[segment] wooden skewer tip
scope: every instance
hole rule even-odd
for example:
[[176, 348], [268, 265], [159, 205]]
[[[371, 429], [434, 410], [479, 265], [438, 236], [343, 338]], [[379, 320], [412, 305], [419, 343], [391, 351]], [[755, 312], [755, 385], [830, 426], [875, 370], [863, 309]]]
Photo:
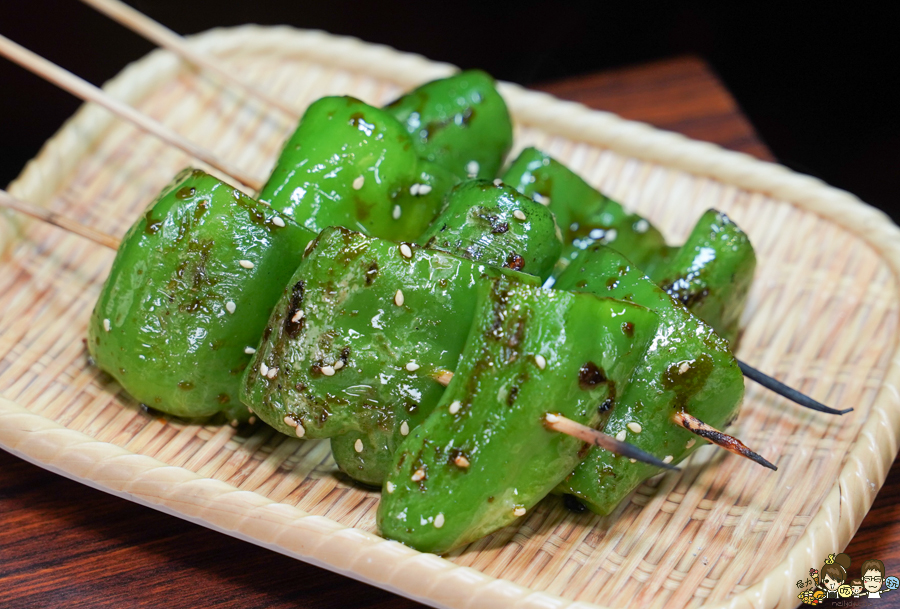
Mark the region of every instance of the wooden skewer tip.
[[730, 452], [749, 459], [776, 472], [777, 467], [757, 453], [750, 449], [739, 440], [714, 428], [685, 412], [676, 412], [672, 417], [673, 422], [687, 430]]

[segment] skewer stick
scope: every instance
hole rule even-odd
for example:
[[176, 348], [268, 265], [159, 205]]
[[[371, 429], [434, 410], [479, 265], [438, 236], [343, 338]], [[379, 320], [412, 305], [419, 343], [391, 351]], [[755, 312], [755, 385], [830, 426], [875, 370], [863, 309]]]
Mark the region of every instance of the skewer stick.
[[659, 467], [671, 470], [680, 471], [680, 469], [630, 444], [599, 431], [557, 414], [547, 413], [543, 422], [548, 429], [565, 434], [616, 454]]
[[112, 97], [102, 90], [1, 35], [0, 36], [0, 54], [85, 101], [94, 102], [133, 124], [142, 130], [153, 135], [226, 174], [242, 184], [256, 191], [262, 188], [262, 182], [225, 162], [219, 159], [204, 149], [192, 143], [164, 125], [141, 113], [132, 107]]
[[672, 417], [672, 421], [687, 430], [735, 454], [742, 456], [768, 468], [777, 471], [777, 467], [749, 448], [736, 438], [717, 430], [689, 414], [685, 412], [676, 412]]
[[842, 415], [851, 412], [854, 408], [849, 408], [840, 410], [829, 407], [794, 389], [767, 375], [743, 362], [738, 360], [739, 366], [744, 376], [760, 384], [764, 387], [800, 405], [810, 409], [831, 414]]
[[53, 225], [86, 238], [100, 245], [117, 250], [120, 243], [119, 239], [81, 224], [75, 221], [45, 209], [17, 199], [4, 190], [0, 190], [0, 206], [8, 208]]
[[236, 76], [217, 61], [192, 49], [182, 36], [118, 0], [81, 0], [119, 23], [160, 46], [173, 52], [194, 65], [211, 72], [251, 96], [279, 110], [292, 119], [296, 119], [299, 115], [297, 111], [284, 102], [255, 88]]

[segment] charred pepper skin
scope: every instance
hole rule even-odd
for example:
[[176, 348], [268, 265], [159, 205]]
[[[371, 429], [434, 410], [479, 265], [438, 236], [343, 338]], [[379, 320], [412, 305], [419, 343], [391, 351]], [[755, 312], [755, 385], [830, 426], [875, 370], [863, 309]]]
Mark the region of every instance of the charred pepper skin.
[[733, 344], [740, 330], [740, 318], [745, 306], [756, 265], [755, 253], [746, 234], [722, 212], [708, 209], [698, 221], [684, 245], [676, 251], [670, 260], [656, 269], [652, 279], [676, 300], [685, 306], [695, 315], [713, 327], [718, 334]]
[[506, 185], [497, 185], [487, 180], [473, 180], [457, 185], [448, 194], [443, 211], [419, 239], [419, 243], [430, 249], [438, 249], [493, 266], [509, 268], [546, 279], [561, 255], [562, 243], [560, 232], [552, 213], [548, 209]]
[[386, 482], [376, 518], [383, 535], [425, 552], [442, 553], [470, 542], [514, 521], [541, 500], [587, 453], [585, 443], [545, 427], [546, 414], [560, 414], [587, 425], [599, 426], [612, 410], [610, 405], [626, 387], [649, 341], [656, 334], [657, 316], [647, 309], [627, 302], [525, 286], [499, 279], [480, 287], [477, 313], [459, 367], [435, 411], [398, 447], [394, 468]]
[[525, 148], [504, 174], [503, 181], [528, 196], [547, 205], [563, 232], [564, 249], [557, 274], [583, 250], [595, 243], [607, 245], [619, 252], [649, 274], [668, 259], [673, 248], [667, 246], [661, 233], [642, 217], [628, 212], [618, 203], [598, 192], [572, 171], [548, 155], [534, 148]]
[[461, 179], [474, 178], [490, 179], [495, 177], [512, 145], [512, 122], [505, 102], [495, 88], [495, 82], [487, 73], [477, 70], [468, 70], [446, 78], [426, 83], [384, 107], [404, 125], [420, 155], [444, 167]]
[[[433, 409], [444, 389], [433, 376], [456, 368], [475, 310], [475, 288], [486, 277], [513, 273], [527, 283], [538, 283], [536, 278], [479, 264], [446, 253], [372, 238], [339, 227], [324, 230], [309, 249], [271, 315], [252, 363], [244, 377], [241, 399], [264, 421], [283, 433], [312, 438], [331, 438], [353, 433], [344, 440], [364, 461], [385, 445], [392, 448]], [[351, 469], [365, 463], [347, 464], [347, 470], [354, 478], [377, 485], [384, 474], [373, 460], [375, 471]], [[355, 451], [356, 440], [362, 443], [363, 451]]]
[[[635, 372], [640, 382], [633, 382], [621, 395], [603, 431], [613, 436], [624, 434], [624, 440], [662, 459], [670, 456], [672, 462], [679, 462], [704, 442], [671, 421], [671, 414], [684, 411], [717, 428], [725, 427], [737, 416], [743, 394], [743, 377], [726, 340], [656, 285], [631, 263], [611, 248], [595, 245], [582, 253], [558, 279], [556, 287], [622, 299], [645, 306], [659, 315], [660, 322], [657, 334]], [[658, 468], [594, 449], [574, 470], [558, 488], [559, 492], [575, 495], [593, 511], [605, 515], [645, 479], [659, 472]]]
[[440, 210], [443, 194], [459, 180], [444, 168], [419, 156], [412, 139], [403, 126], [389, 112], [371, 106], [351, 97], [325, 97], [315, 102], [307, 109], [296, 130], [286, 143], [270, 178], [259, 195], [259, 200], [294, 218], [306, 228], [318, 232], [329, 226], [342, 226], [374, 236], [397, 241], [416, 239]]
[[125, 235], [94, 309], [88, 331], [88, 348], [97, 365], [116, 379], [134, 399], [163, 412], [183, 417], [204, 417], [224, 410], [231, 419], [247, 419], [248, 412], [238, 399], [241, 375], [252, 357], [244, 351], [258, 343], [270, 311], [313, 234], [281, 214], [254, 201], [232, 187], [198, 170], [187, 170], [177, 176]]

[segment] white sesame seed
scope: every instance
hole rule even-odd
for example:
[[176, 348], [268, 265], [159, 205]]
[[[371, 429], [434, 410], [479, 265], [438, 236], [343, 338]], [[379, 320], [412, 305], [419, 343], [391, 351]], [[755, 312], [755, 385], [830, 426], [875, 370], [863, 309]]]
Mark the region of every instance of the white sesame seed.
[[305, 436], [305, 429], [303, 425], [298, 422], [296, 429], [295, 428], [295, 433], [297, 437], [301, 438]]
[[109, 319], [108, 318], [103, 320], [103, 327], [106, 332], [110, 332], [111, 330], [111, 323]]
[[287, 415], [283, 418], [283, 422], [287, 425], [291, 427], [297, 427], [299, 422], [289, 415]]
[[313, 247], [314, 243], [315, 240], [310, 240], [305, 247], [304, 252], [304, 253], [308, 253]]
[[270, 368], [267, 374], [266, 373], [267, 378], [272, 379], [274, 379], [278, 372], [278, 368], [277, 367], [274, 367]]
[[305, 316], [305, 312], [301, 309], [298, 309], [293, 315], [291, 319], [291, 323], [297, 323]]
[[680, 375], [682, 375], [689, 371], [691, 368], [691, 366], [689, 362], [683, 362], [679, 367], [678, 371]]
[[365, 180], [365, 176], [361, 175], [354, 179], [354, 180], [352, 184], [353, 189], [355, 190], [359, 190], [363, 187]]
[[285, 227], [285, 223], [283, 219], [277, 216], [276, 216], [272, 219], [272, 223], [279, 227]]
[[617, 433], [615, 437], [617, 441], [623, 442], [625, 441], [627, 434], [626, 430], [623, 429]]
[[245, 347], [244, 352], [246, 354], [251, 355], [256, 353], [256, 349], [252, 347], [248, 346], [249, 347]]
[[420, 366], [414, 362], [410, 362], [406, 364], [406, 370], [410, 372], [414, 372], [420, 368]]
[[421, 185], [417, 183], [416, 183], [412, 185], [411, 186], [409, 190], [410, 195], [416, 196], [419, 194], [419, 190]]
[[639, 423], [635, 422], [631, 422], [627, 424], [627, 428], [634, 433], [637, 434], [641, 433], [642, 429], [642, 427]]
[[466, 171], [469, 177], [476, 177], [480, 167], [478, 162], [474, 160], [469, 161], [466, 166]]
[[252, 425], [256, 423], [257, 419], [255, 416], [251, 416], [248, 420], [248, 423]]
[[454, 460], [455, 465], [461, 468], [468, 468], [470, 465], [470, 463], [466, 457], [462, 455], [458, 455]]
[[457, 400], [451, 403], [448, 410], [451, 415], [454, 415], [458, 413], [461, 408], [461, 402]]
[[543, 370], [546, 366], [546, 359], [541, 355], [536, 355], [535, 358], [535, 363], [539, 369]]
[[240, 266], [246, 269], [253, 269], [255, 265], [254, 264], [254, 263], [248, 260], [244, 259], [239, 261]]
[[631, 458], [628, 460], [632, 463], [636, 463], [637, 461], [636, 459], [632, 458]]
[[440, 528], [444, 525], [445, 519], [443, 513], [439, 513], [434, 519], [433, 523], [435, 528]]
[[233, 301], [230, 301], [226, 302], [225, 307], [226, 311], [230, 314], [234, 313], [236, 309], [236, 305]]
[[617, 236], [617, 232], [616, 229], [609, 229], [606, 233], [605, 238], [607, 242], [611, 242], [615, 240]]
[[432, 186], [427, 184], [421, 184], [418, 191], [419, 195], [425, 195], [429, 194], [432, 190]]
[[636, 232], [641, 233], [645, 233], [649, 228], [649, 222], [645, 219], [640, 219], [635, 223], [633, 227]]
[[413, 481], [420, 481], [425, 478], [425, 473], [423, 469], [418, 469], [411, 477], [412, 482]]
[[552, 413], [547, 413], [545, 416], [545, 420], [549, 423], [554, 423], [558, 422], [561, 418], [557, 415]]
[[685, 448], [688, 449], [689, 449], [695, 445], [696, 441], [694, 438], [692, 438], [686, 443]]
[[357, 439], [354, 444], [354, 449], [357, 453], [361, 453], [362, 452], [364, 448], [363, 443], [361, 439]]
[[396, 488], [395, 484], [389, 481], [387, 481], [385, 485], [385, 489], [388, 494], [392, 494]]
[[673, 456], [671, 455], [666, 455], [662, 461], [667, 464], [671, 463], [673, 460]]
[[401, 255], [407, 258], [411, 258], [412, 256], [412, 252], [411, 248], [406, 244], [404, 243], [399, 246], [399, 248]]
[[500, 187], [503, 183], [501, 179], [499, 178], [495, 179], [493, 181], [494, 186]]
[[400, 432], [402, 436], [406, 436], [408, 435], [410, 430], [409, 425], [407, 421], [403, 421], [401, 424], [400, 428]]
[[268, 367], [265, 363], [261, 363], [259, 369], [260, 374], [263, 376], [267, 376], [269, 368]]
[[519, 517], [524, 516], [526, 513], [526, 509], [523, 507], [518, 507], [513, 512], [514, 516]]
[[517, 209], [513, 212], [513, 216], [517, 219], [521, 221], [527, 220], [526, 219], [526, 215], [522, 211]]
[[398, 289], [395, 294], [394, 297], [394, 302], [397, 307], [402, 306], [404, 303], [404, 296], [402, 290]]
[[394, 220], [398, 220], [401, 216], [402, 210], [399, 204], [395, 204], [395, 205], [392, 212], [392, 216]]
[[550, 200], [548, 197], [546, 197], [540, 193], [535, 192], [532, 196], [534, 201], [545, 206], [549, 204]]
[[239, 425], [239, 421], [236, 419], [234, 419], [230, 421], [230, 426], [234, 428], [237, 428]]
[[335, 373], [335, 369], [333, 366], [327, 365], [321, 367], [321, 372], [326, 376], [333, 376]]
[[602, 239], [606, 233], [603, 229], [592, 229], [589, 234], [589, 237], [596, 240]]
[[343, 360], [339, 360], [334, 363], [333, 367], [335, 371], [339, 370], [343, 368], [345, 364], [344, 364]]

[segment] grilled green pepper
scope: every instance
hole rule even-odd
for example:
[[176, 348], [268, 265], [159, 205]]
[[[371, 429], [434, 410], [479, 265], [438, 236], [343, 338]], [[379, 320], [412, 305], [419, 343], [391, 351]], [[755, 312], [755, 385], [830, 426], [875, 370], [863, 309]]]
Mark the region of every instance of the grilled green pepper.
[[[603, 430], [665, 460], [676, 463], [688, 456], [697, 445], [696, 437], [670, 420], [672, 413], [684, 411], [717, 428], [725, 427], [737, 416], [743, 394], [743, 376], [727, 342], [654, 283], [620, 254], [602, 245], [594, 245], [583, 252], [558, 279], [556, 287], [622, 299], [648, 307], [660, 316], [657, 334], [636, 370], [640, 382], [633, 382], [620, 396], [615, 409]], [[607, 514], [642, 481], [659, 471], [653, 466], [594, 450], [559, 487], [559, 491], [575, 495], [596, 513]]]
[[652, 279], [676, 300], [685, 306], [695, 315], [713, 327], [719, 335], [733, 343], [738, 333], [740, 318], [744, 308], [756, 265], [756, 258], [751, 244], [745, 233], [723, 213], [709, 209], [696, 224], [684, 245], [674, 253], [671, 259], [655, 269]]
[[460, 178], [481, 178], [490, 179], [496, 176], [512, 143], [512, 124], [505, 102], [496, 90], [494, 80], [487, 74], [478, 70], [471, 70], [425, 84], [387, 105], [385, 109], [403, 123], [420, 155], [448, 169]]
[[458, 185], [449, 192], [443, 211], [418, 240], [425, 247], [449, 252], [489, 265], [514, 269], [546, 279], [561, 254], [562, 244], [559, 229], [551, 212], [543, 206], [505, 185], [497, 185], [485, 180], [473, 180]]
[[545, 428], [546, 414], [562, 415], [586, 425], [597, 426], [613, 411], [620, 392], [625, 391], [650, 339], [656, 334], [657, 317], [647, 309], [627, 302], [518, 285], [501, 278], [480, 286], [478, 310], [459, 367], [435, 411], [398, 447], [394, 468], [386, 482], [376, 518], [383, 535], [423, 551], [440, 553], [475, 540], [514, 521], [544, 497], [585, 455], [587, 446], [578, 440]]
[[259, 195], [259, 200], [290, 216], [307, 228], [317, 232], [329, 226], [341, 226], [391, 240], [415, 240], [430, 223], [440, 209], [443, 195], [459, 179], [448, 170], [419, 156], [412, 139], [404, 127], [388, 112], [368, 105], [352, 97], [325, 97], [315, 102], [307, 109], [296, 130], [286, 143], [270, 178]]
[[88, 348], [97, 365], [116, 379], [133, 398], [163, 412], [186, 417], [202, 417], [224, 410], [230, 418], [245, 419], [249, 412], [238, 400], [240, 379], [266, 323], [270, 311], [313, 234], [281, 214], [262, 205], [215, 178], [197, 170], [187, 170], [176, 177], [125, 235], [95, 307], [89, 325]]
[[[475, 311], [474, 287], [483, 281], [481, 277], [514, 273], [480, 264], [445, 253], [372, 238], [344, 229], [331, 228], [322, 232], [297, 268], [292, 282], [274, 309], [253, 362], [245, 376], [241, 399], [265, 421], [281, 432], [315, 438], [333, 437], [354, 434], [336, 443], [336, 453], [354, 458], [340, 461], [347, 473], [367, 483], [380, 483], [386, 470], [380, 464], [377, 451], [393, 447], [428, 415], [445, 388], [433, 378], [456, 367]], [[537, 283], [538, 279], [516, 273], [524, 282]]]
[[669, 258], [671, 251], [660, 232], [641, 216], [626, 212], [622, 206], [591, 187], [581, 178], [562, 164], [535, 148], [526, 148], [517, 158], [503, 176], [503, 181], [528, 196], [546, 205], [553, 213], [563, 233], [564, 250], [560, 263], [560, 271], [584, 249], [596, 242], [613, 248], [648, 273]]

